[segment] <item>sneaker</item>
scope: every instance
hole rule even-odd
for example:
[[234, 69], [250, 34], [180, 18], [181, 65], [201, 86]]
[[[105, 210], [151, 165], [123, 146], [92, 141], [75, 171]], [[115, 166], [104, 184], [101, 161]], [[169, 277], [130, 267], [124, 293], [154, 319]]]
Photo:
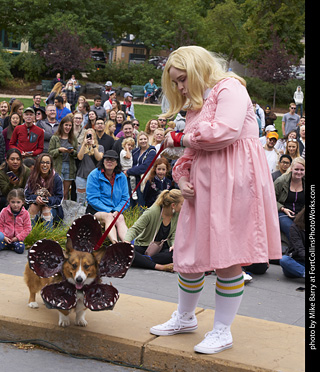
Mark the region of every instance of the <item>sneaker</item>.
[[244, 283], [247, 284], [251, 282], [253, 278], [252, 277], [252, 276], [245, 272], [243, 272]]
[[208, 354], [212, 354], [217, 353], [224, 350], [232, 347], [233, 343], [232, 334], [231, 336], [230, 327], [218, 322], [213, 330], [213, 331], [207, 333], [203, 341], [194, 347], [194, 351], [199, 353]]
[[139, 199], [138, 198], [137, 192], [134, 192], [132, 195], [132, 199], [135, 200]]
[[176, 310], [172, 315], [171, 319], [165, 323], [155, 326], [150, 329], [150, 333], [155, 335], [162, 336], [175, 335], [173, 334], [186, 333], [191, 332], [197, 329], [197, 320], [195, 315], [191, 315], [187, 313], [180, 314]]

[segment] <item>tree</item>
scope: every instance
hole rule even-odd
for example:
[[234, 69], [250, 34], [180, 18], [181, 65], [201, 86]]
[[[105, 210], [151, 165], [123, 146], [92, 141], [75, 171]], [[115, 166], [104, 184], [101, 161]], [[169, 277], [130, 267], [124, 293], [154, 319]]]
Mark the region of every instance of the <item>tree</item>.
[[46, 43], [38, 52], [45, 59], [47, 67], [51, 68], [52, 71], [59, 70], [63, 71], [63, 80], [65, 80], [65, 74], [77, 70], [84, 69], [90, 59], [90, 48], [88, 45], [81, 43], [79, 36], [73, 33], [65, 27], [64, 27], [54, 35], [46, 35], [45, 38]]
[[273, 108], [275, 108], [276, 97], [276, 93], [277, 85], [286, 83], [290, 78], [290, 74], [292, 70], [292, 65], [296, 65], [298, 62], [298, 58], [290, 54], [287, 50], [285, 43], [281, 42], [279, 37], [274, 33], [271, 39], [272, 40], [272, 44], [271, 48], [263, 50], [259, 53], [257, 59], [250, 61], [251, 71], [253, 75], [258, 77], [266, 82], [272, 83], [274, 87], [273, 94]]
[[241, 51], [245, 43], [246, 35], [243, 25], [243, 21], [244, 15], [241, 7], [235, 0], [226, 0], [223, 2], [219, 2], [216, 6], [213, 2], [211, 9], [207, 11], [207, 16], [205, 20], [206, 30], [211, 30], [207, 33], [208, 39], [206, 45], [207, 48], [217, 53], [221, 53], [225, 55], [228, 62], [236, 58], [241, 63]]
[[304, 35], [305, 29], [305, 0], [245, 0], [242, 6], [243, 10], [246, 15], [246, 19], [243, 25], [243, 27], [246, 32], [246, 42], [242, 50], [242, 59], [254, 59], [262, 50], [271, 48], [272, 43], [272, 35], [275, 33], [280, 38], [281, 42], [285, 42], [288, 53], [302, 58], [304, 54], [304, 45], [301, 41]]

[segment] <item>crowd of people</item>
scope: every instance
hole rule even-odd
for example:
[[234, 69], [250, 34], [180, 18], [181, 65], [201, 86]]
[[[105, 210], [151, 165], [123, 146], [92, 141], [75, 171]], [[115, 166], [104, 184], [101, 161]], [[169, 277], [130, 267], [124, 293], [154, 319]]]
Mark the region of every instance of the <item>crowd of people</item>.
[[[0, 102], [0, 211], [0, 249], [10, 247], [20, 254], [23, 250], [23, 238], [40, 219], [47, 229], [52, 228], [63, 218], [62, 200], [70, 199], [86, 207], [86, 212], [94, 214], [104, 226], [108, 226], [129, 199], [125, 209], [137, 206], [143, 211], [141, 218], [128, 230], [122, 214], [108, 236], [111, 242], [124, 241], [136, 242], [136, 257], [133, 265], [155, 269], [172, 271], [172, 254], [176, 224], [183, 198], [172, 176], [172, 169], [176, 161], [160, 154], [142, 183], [138, 184], [157, 154], [168, 132], [173, 131], [184, 132], [187, 111], [181, 111], [170, 120], [163, 114], [147, 121], [144, 131], [140, 130], [140, 122], [135, 116], [133, 96], [126, 92], [121, 103], [114, 90], [111, 81], [107, 81], [99, 95], [95, 96], [93, 105], [89, 104], [85, 96], [79, 96], [74, 75], [66, 84], [57, 76], [52, 90], [45, 102], [45, 106], [41, 106], [41, 95], [34, 94], [33, 105], [27, 108], [17, 99]], [[280, 228], [285, 244], [283, 250], [284, 258], [279, 261], [286, 276], [304, 276], [301, 247], [296, 248], [297, 236], [301, 237], [301, 223], [295, 224], [295, 218], [304, 212], [305, 196], [305, 118], [303, 114], [303, 94], [299, 86], [294, 95], [294, 102], [289, 105], [289, 112], [282, 116], [282, 134], [274, 127], [277, 116], [268, 104], [264, 109], [256, 102], [252, 102], [259, 132], [259, 139], [263, 147], [274, 184], [278, 207]], [[6, 233], [5, 220], [18, 213], [21, 218], [30, 220], [22, 235], [18, 231], [15, 237]], [[159, 89], [151, 78], [145, 87], [144, 102]], [[159, 252], [151, 256], [144, 253], [153, 241], [164, 241]], [[264, 273], [268, 267], [268, 262], [244, 268], [252, 273]], [[297, 259], [299, 270], [292, 271], [295, 250], [300, 252]]]

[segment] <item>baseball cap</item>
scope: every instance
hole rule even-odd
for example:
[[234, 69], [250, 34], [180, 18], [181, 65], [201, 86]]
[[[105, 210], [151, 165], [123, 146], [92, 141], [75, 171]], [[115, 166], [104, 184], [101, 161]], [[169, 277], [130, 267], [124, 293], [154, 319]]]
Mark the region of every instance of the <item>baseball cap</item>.
[[25, 113], [29, 111], [35, 114], [35, 112], [33, 108], [31, 107], [27, 107], [26, 110], [25, 108], [23, 112]]
[[276, 129], [274, 125], [269, 125], [265, 127], [265, 131], [267, 132], [268, 131], [276, 131]]
[[276, 138], [277, 141], [279, 137], [277, 133], [275, 132], [269, 132], [266, 137], [269, 138]]
[[104, 84], [107, 86], [112, 86], [112, 82], [110, 81], [108, 81]]
[[131, 93], [127, 92], [124, 94], [124, 98], [131, 97], [133, 97]]

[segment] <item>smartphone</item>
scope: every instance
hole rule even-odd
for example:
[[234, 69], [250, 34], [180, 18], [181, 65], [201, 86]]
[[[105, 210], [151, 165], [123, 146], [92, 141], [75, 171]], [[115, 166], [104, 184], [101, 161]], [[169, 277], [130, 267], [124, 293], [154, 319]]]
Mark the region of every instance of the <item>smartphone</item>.
[[92, 134], [90, 133], [88, 133], [86, 137], [88, 139], [92, 139]]
[[33, 151], [29, 151], [27, 152], [24, 153], [28, 155], [33, 155]]
[[20, 179], [13, 173], [15, 172], [9, 171], [6, 173], [8, 176], [9, 177], [11, 177], [15, 179]]
[[66, 148], [69, 150], [73, 149], [75, 148], [71, 146]]
[[46, 198], [42, 198], [42, 200], [44, 203], [48, 203], [50, 201]]

